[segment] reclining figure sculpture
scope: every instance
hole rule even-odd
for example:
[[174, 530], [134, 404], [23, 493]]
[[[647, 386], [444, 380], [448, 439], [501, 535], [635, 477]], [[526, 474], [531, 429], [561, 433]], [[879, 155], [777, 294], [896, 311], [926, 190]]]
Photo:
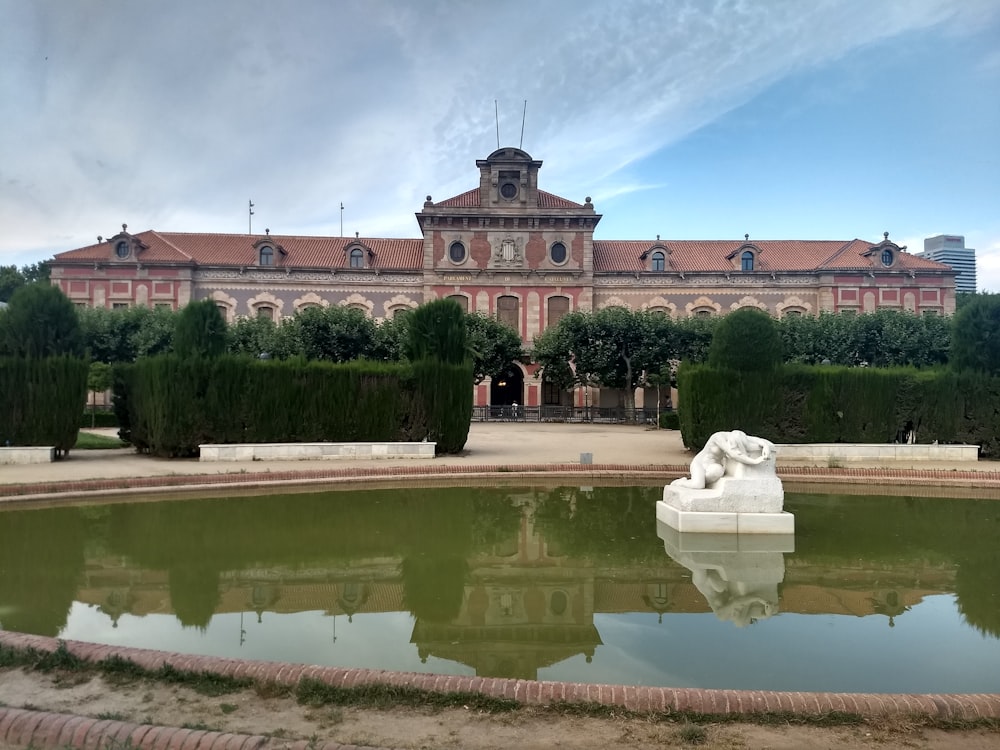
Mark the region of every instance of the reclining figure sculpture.
[[692, 459], [690, 467], [690, 478], [680, 478], [670, 483], [675, 486], [699, 489], [711, 488], [722, 476], [739, 476], [741, 472], [735, 470], [738, 464], [750, 466], [761, 464], [772, 455], [774, 446], [771, 442], [761, 438], [750, 436], [739, 430], [717, 432], [711, 435], [702, 450]]

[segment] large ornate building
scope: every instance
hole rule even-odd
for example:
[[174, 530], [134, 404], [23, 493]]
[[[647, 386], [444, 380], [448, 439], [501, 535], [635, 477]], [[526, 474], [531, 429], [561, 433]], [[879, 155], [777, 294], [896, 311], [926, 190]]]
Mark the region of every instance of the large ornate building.
[[[955, 273], [949, 266], [910, 254], [887, 238], [877, 244], [860, 240], [661, 240], [600, 240], [593, 237], [601, 217], [588, 196], [582, 204], [542, 191], [537, 183], [542, 163], [518, 148], [501, 148], [478, 162], [479, 186], [437, 203], [429, 195], [416, 216], [421, 238], [391, 239], [157, 232], [120, 232], [93, 245], [58, 254], [52, 263], [52, 279], [77, 305], [115, 308], [139, 304], [177, 308], [192, 300], [213, 299], [229, 319], [249, 315], [286, 317], [310, 305], [359, 307], [374, 319], [385, 319], [433, 298], [452, 297], [468, 310], [495, 316], [517, 328], [526, 344], [568, 312], [617, 305], [681, 316], [722, 314], [743, 306], [759, 307], [777, 317], [833, 311], [871, 312], [881, 307], [950, 315], [955, 306]], [[527, 367], [518, 364], [502, 391], [488, 381], [477, 388], [476, 404], [516, 401], [528, 406], [560, 402], [561, 394], [548, 392]]]

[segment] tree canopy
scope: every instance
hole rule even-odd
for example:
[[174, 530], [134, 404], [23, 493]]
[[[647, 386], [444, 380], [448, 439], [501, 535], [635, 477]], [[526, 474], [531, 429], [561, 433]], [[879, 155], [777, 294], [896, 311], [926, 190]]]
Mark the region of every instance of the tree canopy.
[[481, 313], [471, 313], [466, 318], [468, 331], [469, 345], [473, 355], [475, 383], [480, 383], [487, 377], [499, 377], [512, 362], [526, 360], [519, 334], [509, 326]]

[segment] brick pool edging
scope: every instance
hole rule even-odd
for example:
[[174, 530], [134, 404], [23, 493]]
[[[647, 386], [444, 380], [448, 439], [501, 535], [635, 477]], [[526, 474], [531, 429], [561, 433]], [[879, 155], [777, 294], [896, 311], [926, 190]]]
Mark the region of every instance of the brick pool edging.
[[[734, 717], [758, 714], [789, 713], [819, 717], [836, 711], [870, 718], [898, 715], [921, 715], [940, 720], [969, 721], [1000, 718], [1000, 694], [889, 694], [805, 692], [653, 687], [463, 676], [333, 667], [215, 657], [66, 640], [0, 630], [0, 645], [10, 648], [52, 652], [62, 644], [69, 653], [93, 665], [113, 655], [131, 661], [152, 672], [167, 664], [179, 670], [295, 686], [303, 676], [337, 687], [346, 688], [380, 684], [439, 693], [468, 692], [495, 698], [511, 699], [530, 707], [559, 703], [593, 703], [637, 712], [688, 713]], [[5, 740], [3, 713], [0, 709], [0, 747]]]
[[[62, 494], [121, 493], [139, 490], [182, 489], [213, 485], [234, 487], [375, 479], [387, 480], [413, 478], [454, 478], [462, 476], [529, 477], [541, 476], [604, 477], [635, 477], [671, 479], [688, 475], [688, 465], [568, 464], [494, 464], [419, 466], [384, 466], [307, 469], [292, 469], [280, 471], [213, 474], [186, 474], [10, 484], [0, 486], [0, 501], [33, 498]], [[834, 482], [852, 484], [866, 484], [874, 480], [893, 481], [916, 485], [989, 488], [1000, 488], [1000, 471], [980, 471], [968, 469], [847, 468], [778, 466], [780, 479], [806, 483]]]

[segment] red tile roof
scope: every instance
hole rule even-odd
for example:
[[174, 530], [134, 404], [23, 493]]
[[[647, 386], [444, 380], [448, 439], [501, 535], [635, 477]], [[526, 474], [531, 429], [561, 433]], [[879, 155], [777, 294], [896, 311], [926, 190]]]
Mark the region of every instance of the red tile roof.
[[475, 188], [464, 193], [436, 203], [433, 205], [436, 207], [462, 208], [476, 208], [480, 207], [480, 188]]
[[[139, 261], [190, 265], [253, 266], [259, 261], [256, 244], [267, 238], [286, 254], [275, 253], [273, 266], [301, 268], [349, 268], [347, 249], [356, 242], [372, 251], [375, 258], [365, 260], [369, 268], [421, 270], [423, 262], [423, 239], [403, 239], [230, 234], [157, 232], [151, 230], [133, 236], [147, 247], [139, 254]], [[739, 240], [593, 240], [594, 270], [598, 272], [636, 272], [646, 270], [650, 265], [639, 256], [657, 244], [670, 250], [668, 272], [709, 272], [732, 271], [735, 265], [730, 257], [747, 243]], [[758, 250], [757, 271], [842, 271], [882, 269], [877, 244], [855, 239], [850, 241], [832, 240], [762, 240], [748, 243]], [[56, 254], [56, 262], [116, 262], [111, 241]], [[950, 271], [948, 266], [901, 251], [891, 270]], [[582, 207], [540, 190], [539, 196], [560, 204], [548, 207]], [[472, 191], [450, 200], [458, 200], [479, 192]]]
[[538, 204], [540, 208], [583, 208], [583, 205], [544, 191], [538, 189]]
[[[295, 236], [198, 233], [174, 233], [147, 231], [134, 236], [149, 247], [139, 254], [139, 262], [184, 263], [198, 265], [218, 265], [251, 266], [258, 262], [258, 251], [254, 244], [267, 238], [277, 247], [283, 248], [286, 254], [275, 252], [274, 263], [276, 267], [344, 268], [349, 266], [346, 249], [357, 242], [374, 252], [374, 259], [367, 261], [369, 266], [384, 269], [401, 269], [420, 270], [423, 262], [423, 241], [419, 239], [399, 239]], [[113, 249], [111, 243], [106, 242], [58, 254], [54, 257], [57, 262], [85, 261], [113, 261]]]
[[[480, 208], [480, 189], [476, 188], [469, 191], [433, 204], [434, 207], [455, 208]], [[545, 209], [582, 209], [583, 205], [542, 190], [538, 190], [538, 207]]]
[[[733, 271], [733, 261], [728, 258], [746, 244], [757, 249], [757, 269], [763, 271], [864, 270], [882, 267], [877, 257], [863, 255], [877, 245], [856, 239], [847, 242], [839, 240], [765, 240], [748, 242], [736, 240], [678, 240], [674, 241], [616, 240], [594, 240], [593, 245], [595, 272], [631, 272], [647, 270], [648, 263], [639, 257], [658, 243], [669, 250], [669, 270], [681, 272], [714, 271]], [[950, 270], [947, 266], [901, 251], [892, 270]]]

